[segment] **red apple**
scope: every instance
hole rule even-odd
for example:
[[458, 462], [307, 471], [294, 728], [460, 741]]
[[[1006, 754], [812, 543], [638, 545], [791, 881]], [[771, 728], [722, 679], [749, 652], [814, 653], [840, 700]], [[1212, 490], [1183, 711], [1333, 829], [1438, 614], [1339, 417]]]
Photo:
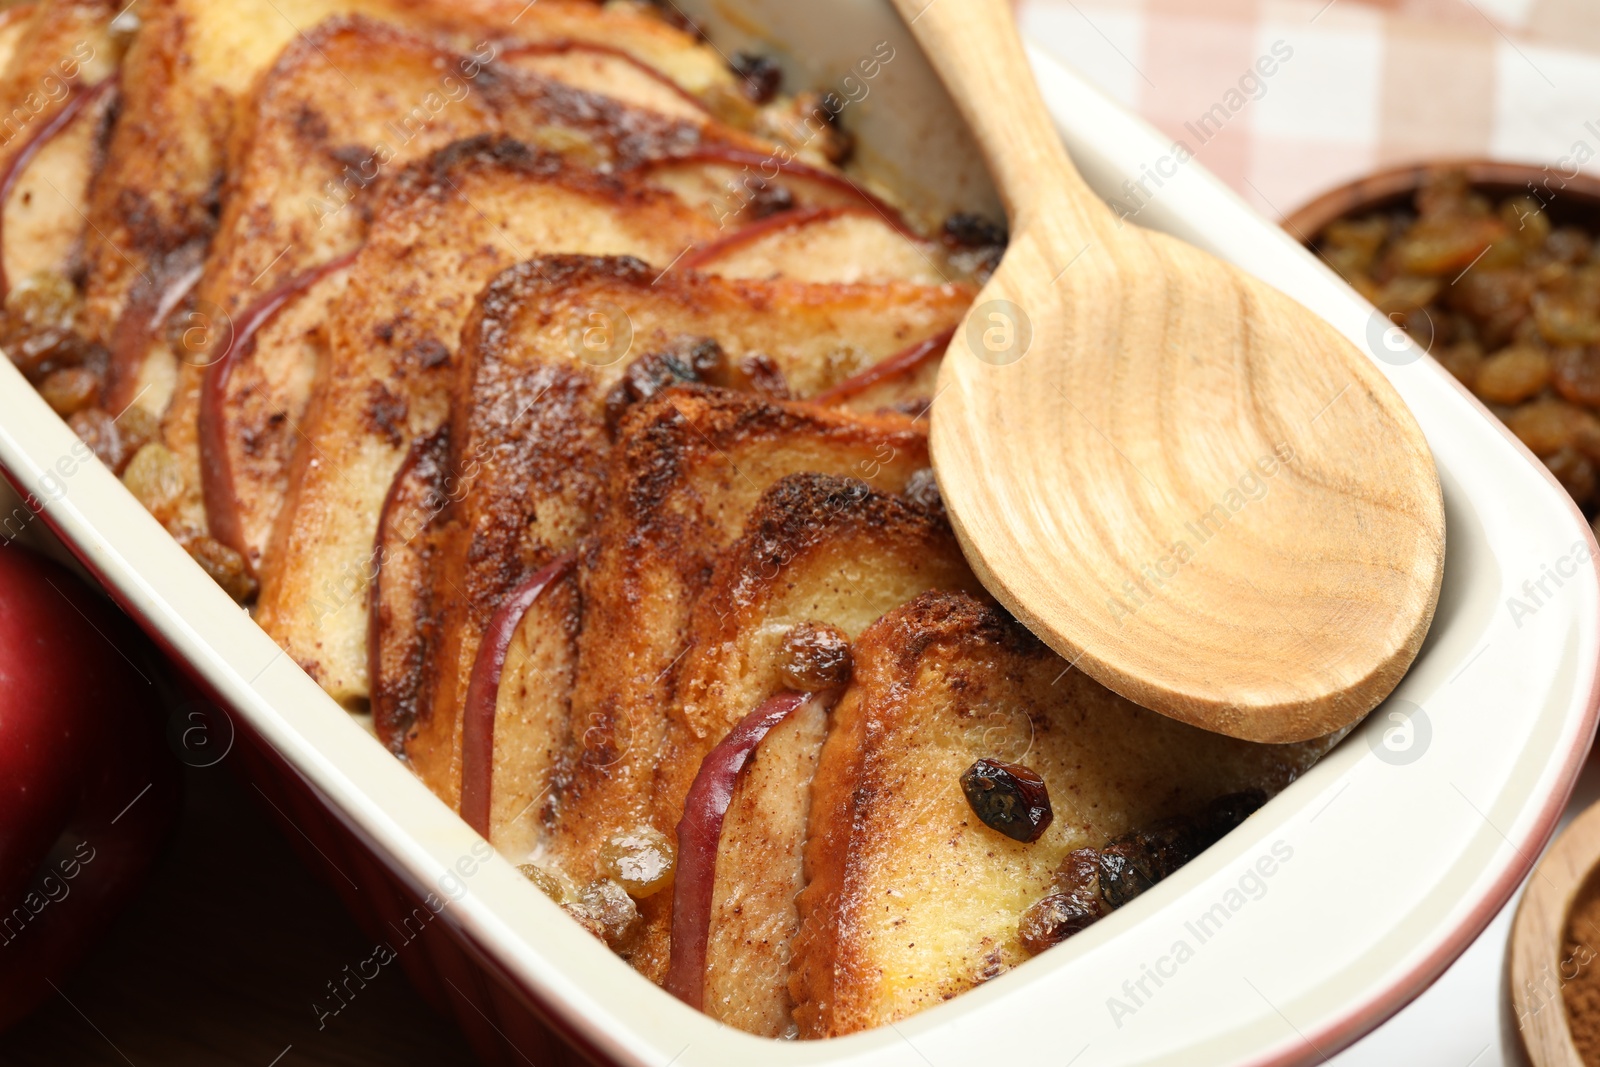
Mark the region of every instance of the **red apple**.
[[141, 634], [116, 609], [64, 568], [15, 545], [0, 547], [0, 1029], [16, 1021], [54, 993], [142, 881], [173, 821], [180, 789], [176, 762], [164, 745], [154, 661]]

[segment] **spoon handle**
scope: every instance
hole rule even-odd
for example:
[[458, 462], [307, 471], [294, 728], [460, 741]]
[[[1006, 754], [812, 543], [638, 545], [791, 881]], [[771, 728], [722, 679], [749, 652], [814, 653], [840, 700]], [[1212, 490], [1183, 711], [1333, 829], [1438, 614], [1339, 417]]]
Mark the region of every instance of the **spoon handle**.
[[1080, 233], [1112, 224], [1110, 212], [1081, 179], [1064, 148], [1035, 81], [1015, 25], [1008, 0], [892, 0], [937, 71], [978, 142], [996, 184], [1014, 233], [1021, 230], [1046, 204], [1058, 218], [1064, 200], [1075, 209]]

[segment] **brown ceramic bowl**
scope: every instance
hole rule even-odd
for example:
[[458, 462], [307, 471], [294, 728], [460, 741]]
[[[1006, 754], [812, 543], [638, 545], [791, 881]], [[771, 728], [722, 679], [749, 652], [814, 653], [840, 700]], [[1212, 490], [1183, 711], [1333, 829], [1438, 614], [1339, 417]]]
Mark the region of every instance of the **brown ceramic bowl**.
[[1429, 177], [1449, 171], [1464, 171], [1471, 186], [1497, 199], [1525, 193], [1539, 198], [1554, 223], [1580, 226], [1600, 236], [1600, 179], [1586, 174], [1568, 178], [1553, 167], [1486, 160], [1461, 160], [1409, 165], [1384, 170], [1330, 190], [1290, 214], [1281, 225], [1307, 245], [1314, 241], [1328, 224], [1336, 220], [1409, 205], [1416, 192]]

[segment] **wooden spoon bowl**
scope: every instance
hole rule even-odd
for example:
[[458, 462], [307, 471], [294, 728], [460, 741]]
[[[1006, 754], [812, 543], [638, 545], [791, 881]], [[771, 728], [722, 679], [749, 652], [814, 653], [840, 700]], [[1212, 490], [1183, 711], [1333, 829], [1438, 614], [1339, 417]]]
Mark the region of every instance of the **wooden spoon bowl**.
[[1011, 219], [1012, 244], [944, 359], [932, 424], [933, 462], [956, 532], [978, 576], [1000, 601], [1070, 662], [1134, 701], [1203, 728], [1257, 741], [1295, 742], [1349, 726], [1386, 696], [1411, 664], [1431, 621], [1443, 574], [1444, 520], [1437, 474], [1420, 429], [1370, 357], [1332, 327], [1272, 287], [1178, 240], [1121, 223], [1081, 181], [1049, 122], [1003, 0], [895, 0], [976, 134]]

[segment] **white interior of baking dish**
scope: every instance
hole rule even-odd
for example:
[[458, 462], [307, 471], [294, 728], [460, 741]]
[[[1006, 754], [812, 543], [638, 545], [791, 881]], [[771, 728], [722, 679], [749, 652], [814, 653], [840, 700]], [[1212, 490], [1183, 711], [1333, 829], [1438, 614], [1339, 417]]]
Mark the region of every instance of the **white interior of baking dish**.
[[[1600, 592], [1587, 525], [1532, 459], [1433, 363], [1383, 347], [1369, 307], [1288, 238], [1193, 163], [1178, 168], [1138, 217], [1235, 262], [1301, 300], [1371, 351], [1414, 411], [1436, 452], [1448, 512], [1448, 561], [1437, 619], [1422, 655], [1393, 698], [1336, 751], [1217, 846], [1135, 902], [1065, 944], [973, 992], [891, 1028], [828, 1042], [774, 1043], [732, 1031], [680, 1005], [594, 941], [503, 860], [477, 863], [481, 841], [282, 654], [98, 463], [79, 461], [72, 434], [6, 361], [0, 361], [0, 465], [46, 504], [49, 521], [353, 823], [417, 884], [451, 900], [444, 915], [483, 944], [545, 1004], [606, 1054], [625, 1064], [1002, 1063], [1207, 1065], [1319, 1061], [1404, 1004], [1464, 948], [1510, 894], [1553, 826], [1593, 731]], [[830, 0], [802, 5], [718, 0], [701, 10], [719, 43], [778, 40], [796, 57], [792, 70], [816, 84], [834, 84], [884, 40], [896, 54], [846, 112], [876, 173], [904, 183], [912, 200], [988, 204], [979, 162], [911, 41], [882, 0]], [[1109, 196], [1171, 154], [1171, 145], [1068, 72], [1035, 54], [1035, 68], [1065, 140], [1091, 184]]]

